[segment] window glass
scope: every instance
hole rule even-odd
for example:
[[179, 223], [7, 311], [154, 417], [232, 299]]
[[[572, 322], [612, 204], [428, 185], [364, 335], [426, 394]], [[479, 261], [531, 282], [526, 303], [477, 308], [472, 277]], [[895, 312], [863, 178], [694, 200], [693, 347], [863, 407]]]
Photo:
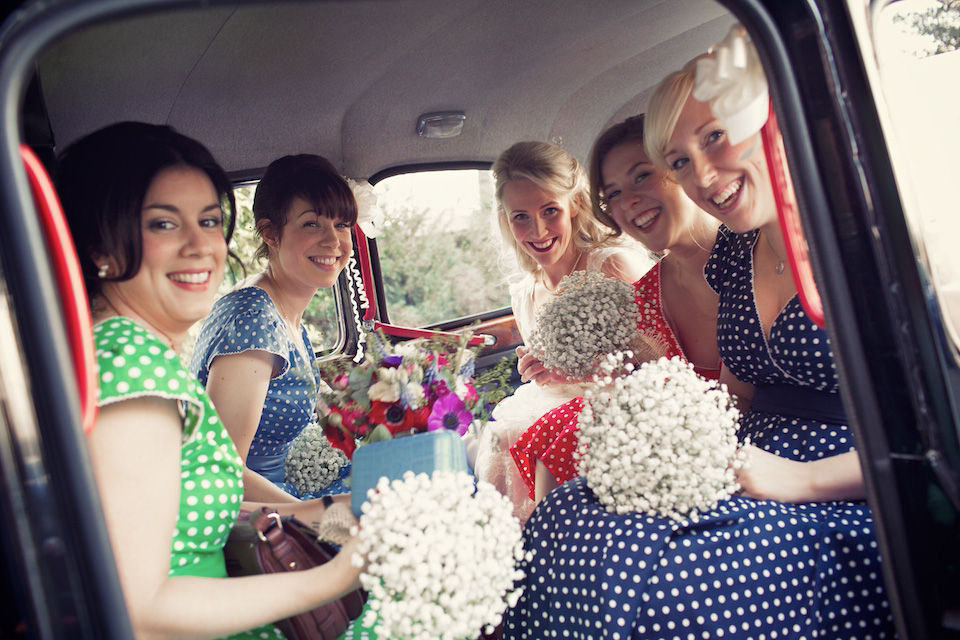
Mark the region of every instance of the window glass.
[[487, 170], [446, 170], [397, 175], [380, 181], [373, 187], [385, 216], [381, 233], [376, 239], [386, 300], [387, 316], [391, 323], [405, 326], [422, 327], [510, 306], [510, 299], [503, 273], [497, 264], [500, 250], [499, 232], [495, 227], [493, 179]]
[[[337, 284], [332, 288], [319, 290], [303, 314], [303, 322], [317, 355], [330, 352], [340, 344], [341, 332], [337, 301]], [[260, 244], [259, 236], [256, 234], [252, 206], [257, 183], [248, 183], [234, 189], [237, 208], [237, 220], [230, 248], [243, 264], [247, 276], [259, 273], [263, 267], [254, 257]], [[243, 271], [236, 266], [235, 261], [229, 260], [224, 279], [217, 293], [217, 299], [230, 291], [241, 280], [245, 277]], [[199, 322], [192, 327], [181, 354], [183, 360], [188, 363], [192, 354], [192, 348], [203, 322]]]
[[892, 155], [907, 214], [920, 242], [955, 344], [960, 347], [960, 245], [960, 217], [956, 212], [957, 150], [960, 145], [960, 85], [955, 81], [960, 75], [960, 2], [956, 0], [907, 0], [889, 5], [881, 14], [876, 29], [876, 49], [884, 98], [887, 103], [893, 132]]

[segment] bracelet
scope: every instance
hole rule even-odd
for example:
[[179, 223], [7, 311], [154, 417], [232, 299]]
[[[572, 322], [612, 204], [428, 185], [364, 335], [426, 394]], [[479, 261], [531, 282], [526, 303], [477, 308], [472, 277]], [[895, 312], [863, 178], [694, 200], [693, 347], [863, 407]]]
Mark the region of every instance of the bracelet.
[[325, 509], [329, 508], [333, 503], [334, 502], [333, 498], [329, 495], [324, 495], [321, 499]]

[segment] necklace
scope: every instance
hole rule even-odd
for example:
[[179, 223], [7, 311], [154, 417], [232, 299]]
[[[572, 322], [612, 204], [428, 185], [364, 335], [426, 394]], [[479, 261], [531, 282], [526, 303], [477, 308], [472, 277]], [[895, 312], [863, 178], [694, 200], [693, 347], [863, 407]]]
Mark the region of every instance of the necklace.
[[[555, 294], [557, 290], [556, 288], [552, 289], [546, 284], [545, 275], [542, 267], [539, 271], [540, 280], [542, 285], [546, 291], [552, 294]], [[567, 275], [577, 270], [577, 266], [578, 266], [585, 252], [581, 251], [580, 252], [577, 259], [570, 271]]]
[[295, 348], [304, 358], [307, 362], [311, 361], [306, 352], [306, 348], [303, 342], [302, 336], [298, 336], [294, 326], [295, 323], [291, 320], [285, 308], [280, 299], [279, 291], [273, 279], [269, 274], [265, 274], [266, 279], [270, 281], [274, 294], [271, 298], [275, 305], [283, 322], [289, 336], [292, 340]]
[[785, 268], [783, 259], [781, 259], [778, 253], [774, 249], [772, 245], [767, 234], [765, 234], [761, 231], [760, 233], [762, 234], [770, 250], [777, 259], [777, 263], [775, 267], [775, 272], [779, 275], [783, 273]]

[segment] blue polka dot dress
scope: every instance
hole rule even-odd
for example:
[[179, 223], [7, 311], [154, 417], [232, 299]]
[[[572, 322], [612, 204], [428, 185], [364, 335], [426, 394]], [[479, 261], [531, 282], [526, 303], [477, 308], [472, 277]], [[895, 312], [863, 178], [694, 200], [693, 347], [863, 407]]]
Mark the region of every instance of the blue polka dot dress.
[[[130, 319], [115, 316], [93, 326], [100, 381], [99, 407], [137, 397], [154, 396], [181, 401], [184, 407], [181, 470], [180, 509], [173, 534], [169, 575], [223, 578], [227, 576], [222, 549], [239, 512], [243, 494], [241, 458], [213, 407], [203, 387], [182, 365], [178, 354]], [[284, 640], [282, 633], [271, 624], [230, 636], [234, 639]]]
[[299, 495], [295, 487], [284, 480], [284, 462], [291, 443], [309, 423], [315, 420], [315, 409], [320, 380], [312, 358], [314, 351], [305, 328], [301, 326], [302, 349], [298, 349], [269, 295], [262, 288], [251, 286], [232, 291], [218, 300], [204, 322], [193, 353], [189, 369], [206, 385], [211, 364], [217, 356], [243, 353], [250, 350], [261, 350], [278, 356], [281, 361], [280, 372], [270, 381], [259, 424], [247, 455], [247, 466], [295, 496], [307, 499], [327, 494], [347, 492], [341, 480], [348, 475], [350, 465], [344, 465], [339, 479], [325, 489], [315, 494]]
[[[643, 514], [614, 515], [603, 509], [582, 477], [573, 479], [544, 498], [523, 530], [525, 543], [533, 558], [525, 564], [524, 594], [505, 619], [503, 638], [705, 639], [712, 638], [876, 640], [895, 636], [869, 507], [857, 502], [790, 504], [734, 496], [694, 519], [679, 521]], [[718, 340], [722, 360], [739, 378], [777, 393], [767, 407], [789, 406], [792, 416], [770, 411], [749, 411], [742, 419], [740, 428], [758, 447], [795, 460], [808, 461], [852, 450], [853, 436], [837, 411], [837, 380], [827, 334], [812, 323], [794, 297], [775, 319], [769, 340], [764, 337], [753, 300], [752, 253], [757, 233], [735, 234], [723, 227], [705, 273], [719, 295]], [[803, 416], [806, 405], [812, 405], [815, 417]], [[790, 403], [796, 390], [802, 401]]]

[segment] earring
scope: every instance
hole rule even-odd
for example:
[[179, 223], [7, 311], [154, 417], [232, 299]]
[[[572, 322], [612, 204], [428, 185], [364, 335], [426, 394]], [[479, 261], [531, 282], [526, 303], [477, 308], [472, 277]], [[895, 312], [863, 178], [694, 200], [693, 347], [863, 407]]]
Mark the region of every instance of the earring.
[[110, 268], [109, 264], [105, 263], [100, 265], [97, 273], [98, 277], [102, 279], [107, 277]]

